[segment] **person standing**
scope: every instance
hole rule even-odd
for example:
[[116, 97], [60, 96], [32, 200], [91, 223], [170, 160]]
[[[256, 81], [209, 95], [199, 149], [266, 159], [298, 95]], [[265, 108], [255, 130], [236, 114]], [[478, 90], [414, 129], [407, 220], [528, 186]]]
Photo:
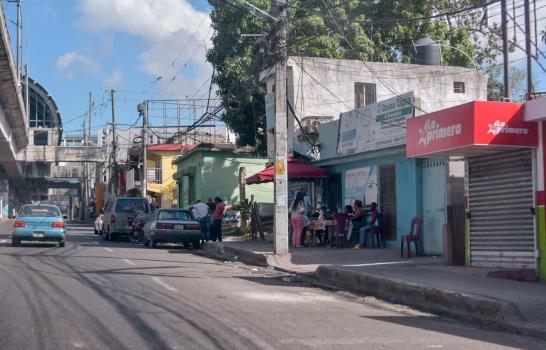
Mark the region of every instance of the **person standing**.
[[301, 248], [301, 241], [302, 233], [304, 226], [305, 207], [304, 202], [304, 192], [297, 192], [296, 197], [293, 202], [290, 208], [290, 218], [292, 226], [293, 232], [292, 240], [294, 248]]
[[[213, 215], [215, 211], [216, 206], [211, 197], [209, 197], [208, 200], [207, 205], [209, 208], [209, 215], [208, 236], [211, 240], [213, 236], [216, 237], [216, 234], [214, 233], [213, 222]], [[215, 241], [216, 238], [214, 238]]]
[[208, 242], [210, 238], [209, 235], [209, 227], [210, 223], [209, 216], [209, 209], [208, 204], [203, 203], [199, 198], [192, 207], [192, 211], [195, 219], [200, 222], [201, 232], [201, 241], [203, 244], [206, 240]]
[[213, 231], [214, 233], [212, 238], [214, 242], [216, 239], [220, 242], [222, 242], [222, 223], [224, 210], [224, 206], [223, 201], [221, 198], [217, 197], [215, 199], [215, 208], [213, 216]]

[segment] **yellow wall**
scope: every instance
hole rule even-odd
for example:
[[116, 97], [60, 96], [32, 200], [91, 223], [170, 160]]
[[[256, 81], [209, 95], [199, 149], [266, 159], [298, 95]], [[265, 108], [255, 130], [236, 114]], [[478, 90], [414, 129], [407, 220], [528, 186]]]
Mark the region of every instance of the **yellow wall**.
[[173, 203], [175, 192], [176, 194], [177, 188], [176, 182], [173, 177], [177, 170], [176, 165], [172, 165], [172, 160], [179, 155], [179, 152], [173, 151], [149, 151], [147, 158], [147, 166], [150, 168], [156, 168], [156, 159], [161, 159], [160, 165], [162, 176], [162, 181], [160, 194], [161, 196], [161, 206], [164, 208], [177, 207], [176, 202]]

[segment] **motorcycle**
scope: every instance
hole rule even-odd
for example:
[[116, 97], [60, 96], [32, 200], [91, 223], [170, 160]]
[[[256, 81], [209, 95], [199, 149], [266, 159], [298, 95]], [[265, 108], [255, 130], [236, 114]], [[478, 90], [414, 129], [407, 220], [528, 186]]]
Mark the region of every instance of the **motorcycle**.
[[130, 224], [131, 229], [129, 235], [129, 240], [133, 243], [139, 243], [143, 242], [144, 238], [144, 226], [146, 222], [146, 220], [142, 217], [137, 216], [137, 217], [131, 220], [129, 226]]

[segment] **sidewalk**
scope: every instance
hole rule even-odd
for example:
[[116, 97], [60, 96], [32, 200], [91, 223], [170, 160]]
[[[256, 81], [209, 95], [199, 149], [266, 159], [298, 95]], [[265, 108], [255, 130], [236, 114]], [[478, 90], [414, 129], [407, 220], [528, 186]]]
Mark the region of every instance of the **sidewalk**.
[[204, 245], [203, 250], [228, 258], [238, 257], [238, 259], [259, 266], [272, 266], [278, 269], [294, 273], [313, 275], [318, 281], [341, 288], [373, 295], [390, 301], [418, 307], [485, 325], [489, 325], [509, 331], [539, 337], [546, 339], [546, 285], [541, 283], [520, 282], [485, 276], [493, 269], [479, 268], [470, 268], [444, 265], [442, 258], [424, 257], [408, 259], [401, 259], [399, 249], [373, 249], [359, 250], [316, 247], [292, 249], [289, 256], [279, 257], [273, 255], [273, 246], [272, 242], [250, 241], [233, 238], [229, 238], [221, 243], [208, 243]]

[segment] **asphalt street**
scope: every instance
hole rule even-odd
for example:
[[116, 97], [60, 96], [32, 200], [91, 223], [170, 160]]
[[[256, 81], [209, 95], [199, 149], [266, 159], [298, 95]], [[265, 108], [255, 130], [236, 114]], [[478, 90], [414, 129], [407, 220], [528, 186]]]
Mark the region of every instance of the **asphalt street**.
[[10, 247], [10, 224], [1, 224], [0, 229], [0, 349], [41, 349], [298, 349], [546, 349], [546, 342], [511, 334], [486, 330], [380, 302], [370, 298], [355, 298], [340, 292], [328, 291], [312, 287], [280, 272], [254, 268], [238, 263], [220, 261], [193, 254], [190, 250], [172, 246], [152, 249], [126, 242], [104, 242], [88, 227], [75, 225], [70, 227], [66, 248], [46, 244], [23, 243], [23, 247]]

